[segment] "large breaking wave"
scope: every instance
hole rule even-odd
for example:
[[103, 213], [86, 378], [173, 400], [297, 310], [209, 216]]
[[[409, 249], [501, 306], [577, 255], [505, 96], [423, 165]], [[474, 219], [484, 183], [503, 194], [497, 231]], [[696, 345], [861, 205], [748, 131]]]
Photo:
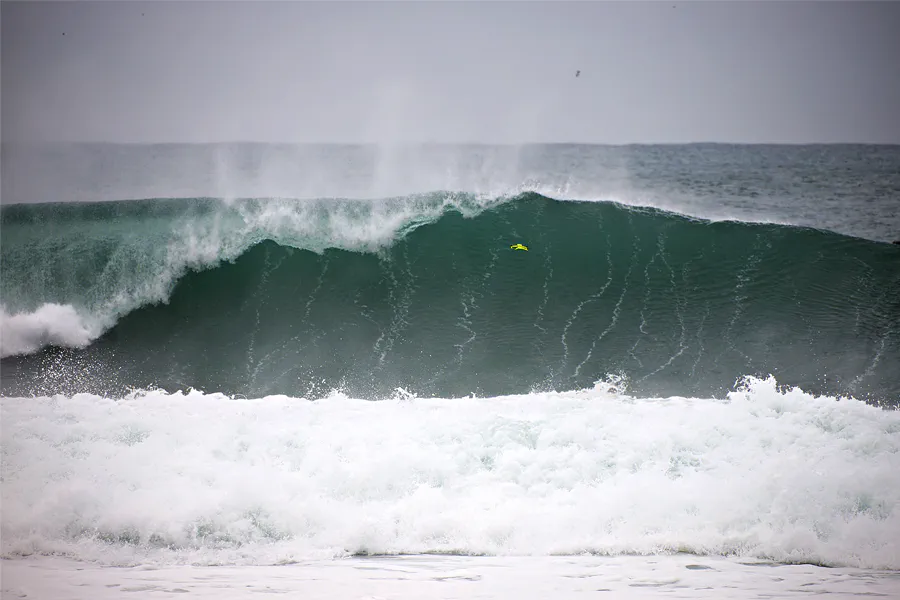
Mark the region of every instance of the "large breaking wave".
[[[612, 373], [626, 378], [632, 393], [722, 395], [743, 375], [773, 376], [809, 391], [895, 401], [900, 389], [900, 247], [812, 229], [731, 221], [712, 222], [606, 202], [565, 202], [530, 193], [507, 197], [437, 193], [382, 200], [188, 199], [2, 206], [2, 341], [4, 394], [75, 392], [121, 393], [132, 387], [194, 388], [253, 396], [277, 393], [327, 396], [336, 387], [356, 397], [380, 397], [400, 387], [420, 395], [457, 396], [584, 388]], [[526, 243], [529, 252], [510, 251], [510, 243]]]

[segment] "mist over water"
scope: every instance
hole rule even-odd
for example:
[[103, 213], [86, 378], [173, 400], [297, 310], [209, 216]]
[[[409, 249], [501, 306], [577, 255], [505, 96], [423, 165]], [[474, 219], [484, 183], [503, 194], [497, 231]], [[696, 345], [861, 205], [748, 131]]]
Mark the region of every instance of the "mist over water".
[[712, 144], [607, 146], [566, 144], [520, 145], [380, 144], [376, 145], [176, 144], [134, 145], [94, 144], [3, 144], [3, 204], [162, 198], [268, 198], [319, 199], [324, 198], [379, 199], [440, 191], [464, 192], [486, 197], [509, 196], [524, 191], [536, 191], [552, 198], [578, 200], [609, 200], [636, 206], [651, 206], [706, 219], [775, 222], [819, 228], [873, 240], [892, 241], [899, 238], [898, 205], [900, 146], [832, 145], [781, 146]]

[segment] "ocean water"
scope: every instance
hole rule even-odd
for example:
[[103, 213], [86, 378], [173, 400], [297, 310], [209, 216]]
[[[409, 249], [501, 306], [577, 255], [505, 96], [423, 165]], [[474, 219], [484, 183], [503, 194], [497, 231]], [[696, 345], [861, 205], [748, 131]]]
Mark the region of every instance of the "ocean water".
[[692, 555], [715, 559], [892, 571], [900, 569], [900, 285], [900, 189], [900, 146], [449, 146], [393, 147], [214, 145], [4, 147], [0, 243], [0, 390], [2, 394], [3, 558], [55, 554], [104, 565], [270, 565], [373, 555], [665, 557]]

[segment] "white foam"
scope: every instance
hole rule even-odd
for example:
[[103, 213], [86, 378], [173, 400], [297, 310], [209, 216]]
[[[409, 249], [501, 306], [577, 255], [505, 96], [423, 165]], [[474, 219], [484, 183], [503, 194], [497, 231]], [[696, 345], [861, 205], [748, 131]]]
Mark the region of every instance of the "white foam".
[[661, 598], [759, 599], [828, 594], [830, 599], [864, 596], [897, 597], [900, 593], [900, 581], [893, 572], [851, 568], [827, 568], [810, 565], [774, 565], [770, 563], [683, 555], [660, 557], [500, 557], [406, 556], [309, 561], [277, 566], [179, 566], [112, 568], [55, 557], [37, 557], [3, 561], [2, 593], [4, 598], [63, 598], [120, 599], [124, 592], [141, 592], [154, 598], [208, 598], [216, 600], [246, 598], [257, 593], [276, 594], [307, 600], [401, 600], [479, 598], [514, 598], [522, 600], [597, 598], [599, 592], [612, 592], [601, 597], [636, 599]]
[[8, 314], [4, 306], [0, 306], [0, 357], [33, 352], [47, 345], [53, 345], [71, 347], [84, 347], [97, 335], [85, 322], [73, 306], [47, 302], [34, 311]]
[[317, 402], [281, 397], [236, 401], [217, 394], [143, 392], [118, 401], [85, 395], [2, 400], [4, 466], [2, 544], [4, 556], [35, 552], [59, 552], [112, 563], [137, 561], [264, 564], [358, 553], [442, 552], [501, 555], [698, 553], [876, 568], [900, 568], [900, 415], [855, 400], [814, 397], [799, 390], [779, 391], [771, 380], [753, 380], [725, 400], [670, 398], [639, 400], [611, 392], [607, 386], [571, 393], [539, 393], [499, 398], [355, 400], [338, 394]]

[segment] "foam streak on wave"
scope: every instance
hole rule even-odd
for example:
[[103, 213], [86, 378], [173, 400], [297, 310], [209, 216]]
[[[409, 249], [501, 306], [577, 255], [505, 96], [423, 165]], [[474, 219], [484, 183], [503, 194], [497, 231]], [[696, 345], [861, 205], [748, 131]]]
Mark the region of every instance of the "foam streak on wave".
[[900, 480], [900, 415], [853, 400], [811, 396], [798, 389], [778, 390], [775, 380], [750, 380], [722, 401], [675, 397], [637, 400], [602, 385], [588, 390], [483, 399], [423, 400], [402, 395], [393, 400], [366, 402], [335, 394], [320, 403], [280, 397], [232, 401], [218, 394], [142, 392], [119, 401], [90, 396], [5, 400], [1, 408], [4, 426], [3, 555], [56, 552], [114, 563], [133, 561], [265, 563], [357, 553], [568, 554], [643, 554], [685, 552], [900, 570]]

